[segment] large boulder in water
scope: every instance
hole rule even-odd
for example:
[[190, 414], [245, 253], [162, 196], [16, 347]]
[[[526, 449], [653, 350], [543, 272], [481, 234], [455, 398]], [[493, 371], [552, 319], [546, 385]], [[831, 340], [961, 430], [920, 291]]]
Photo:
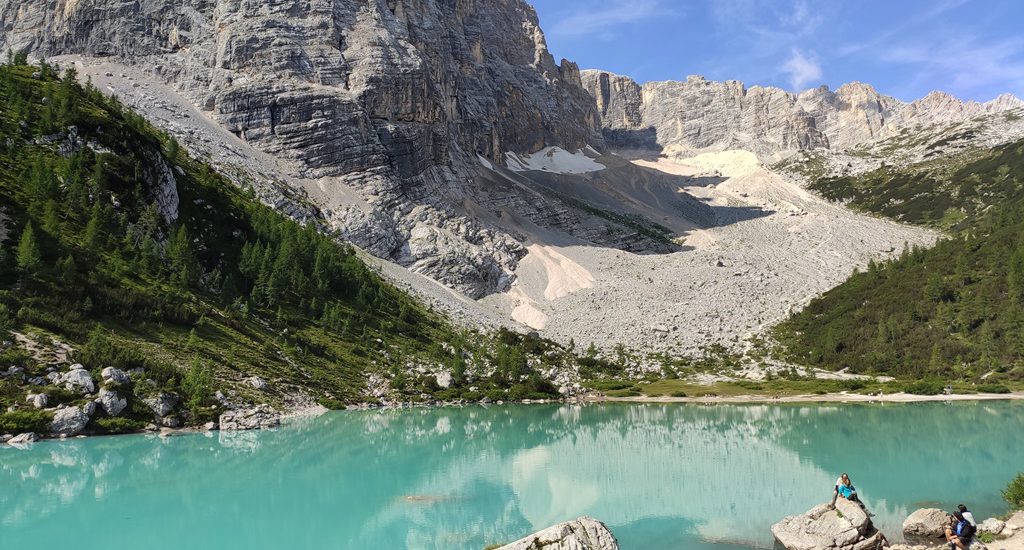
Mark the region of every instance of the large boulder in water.
[[605, 525], [593, 518], [584, 516], [568, 522], [561, 523], [538, 532], [512, 543], [501, 547], [496, 550], [619, 550], [619, 546], [615, 538]]
[[778, 542], [788, 550], [880, 550], [885, 543], [885, 537], [875, 529], [866, 512], [855, 503], [844, 499], [838, 499], [834, 510], [826, 504], [816, 506], [804, 514], [787, 517], [772, 527], [772, 532]]
[[937, 508], [923, 508], [915, 511], [903, 521], [903, 533], [907, 542], [915, 544], [937, 544], [945, 542], [944, 528], [948, 523], [948, 513]]

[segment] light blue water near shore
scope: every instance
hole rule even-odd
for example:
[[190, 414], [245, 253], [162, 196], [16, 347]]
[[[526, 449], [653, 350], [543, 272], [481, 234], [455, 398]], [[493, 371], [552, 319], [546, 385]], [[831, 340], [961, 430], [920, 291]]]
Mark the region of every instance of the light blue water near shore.
[[41, 442], [28, 450], [0, 449], [0, 547], [6, 548], [287, 549], [480, 549], [495, 542], [507, 542], [551, 524], [587, 513], [608, 523], [626, 550], [677, 548], [717, 550], [772, 547], [771, 523], [831, 498], [832, 483], [841, 471], [849, 472], [885, 533], [896, 534], [903, 519], [918, 506], [969, 503], [979, 518], [1003, 512], [999, 491], [1024, 465], [1024, 402], [970, 402], [949, 404], [699, 406], [639, 404], [520, 406], [333, 413], [267, 432], [197, 434], [173, 437], [127, 436]]

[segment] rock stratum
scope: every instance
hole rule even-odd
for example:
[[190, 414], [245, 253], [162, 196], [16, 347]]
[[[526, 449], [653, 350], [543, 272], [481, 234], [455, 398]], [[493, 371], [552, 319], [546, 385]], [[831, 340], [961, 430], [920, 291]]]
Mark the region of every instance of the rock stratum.
[[630, 78], [598, 70], [582, 71], [582, 83], [595, 99], [608, 145], [617, 149], [661, 150], [672, 149], [685, 155], [733, 149], [750, 150], [764, 157], [800, 150], [823, 149], [841, 150], [894, 136], [905, 128], [964, 122], [974, 118], [1023, 107], [1024, 101], [1007, 93], [987, 103], [963, 101], [943, 92], [933, 92], [924, 98], [908, 103], [880, 93], [869, 84], [853, 82], [832, 90], [824, 86], [795, 94], [774, 87], [746, 86], [740, 81], [712, 81], [699, 76], [690, 76], [684, 81], [658, 81], [639, 84]]
[[[573, 151], [602, 144], [599, 117], [573, 63], [556, 64], [546, 47], [534, 10], [522, 0], [436, 2], [423, 0], [227, 1], [206, 0], [117, 2], [16, 0], [0, 6], [0, 47], [48, 57], [70, 54], [125, 63], [168, 83], [190, 103], [246, 143], [287, 163], [287, 172], [318, 196], [319, 213], [331, 228], [376, 255], [400, 263], [475, 297], [508, 287], [511, 271], [525, 252], [517, 239], [465, 213], [464, 203], [474, 197], [494, 195], [475, 181], [478, 155], [499, 163], [507, 152], [530, 153], [551, 145]], [[517, 196], [502, 202], [511, 207], [523, 206]]]

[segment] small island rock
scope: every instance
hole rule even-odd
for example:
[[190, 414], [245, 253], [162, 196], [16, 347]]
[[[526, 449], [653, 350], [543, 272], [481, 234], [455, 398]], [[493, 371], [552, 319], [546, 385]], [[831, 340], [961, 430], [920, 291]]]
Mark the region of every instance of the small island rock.
[[839, 499], [834, 510], [826, 504], [821, 504], [803, 514], [787, 517], [772, 527], [772, 532], [778, 542], [788, 550], [879, 550], [885, 545], [885, 537], [875, 529], [867, 513], [855, 503], [844, 499]]
[[501, 547], [496, 550], [618, 550], [619, 546], [614, 536], [603, 523], [593, 518], [584, 516], [568, 522], [561, 523], [538, 532], [512, 543]]

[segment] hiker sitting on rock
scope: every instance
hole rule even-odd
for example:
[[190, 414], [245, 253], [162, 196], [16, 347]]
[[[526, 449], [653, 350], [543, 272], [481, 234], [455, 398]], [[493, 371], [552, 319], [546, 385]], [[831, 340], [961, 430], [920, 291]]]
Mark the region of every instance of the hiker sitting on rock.
[[963, 515], [960, 511], [954, 511], [950, 517], [949, 523], [945, 528], [945, 536], [951, 550], [966, 550], [970, 545], [974, 536], [976, 529]]
[[847, 473], [842, 473], [841, 477], [835, 483], [833, 498], [830, 504], [830, 508], [834, 509], [837, 497], [841, 496], [847, 500], [857, 503], [860, 507], [866, 511], [866, 507], [860, 500], [854, 487]]
[[973, 515], [964, 504], [958, 504], [958, 511], [960, 512], [964, 519], [968, 521], [972, 526], [977, 527], [977, 523]]

